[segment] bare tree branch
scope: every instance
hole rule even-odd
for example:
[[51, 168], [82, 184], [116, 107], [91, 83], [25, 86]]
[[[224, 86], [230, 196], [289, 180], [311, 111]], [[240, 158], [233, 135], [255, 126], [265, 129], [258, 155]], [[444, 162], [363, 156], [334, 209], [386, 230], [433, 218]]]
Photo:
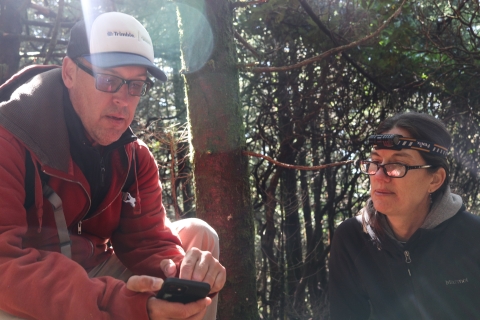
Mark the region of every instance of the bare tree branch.
[[[48, 27], [53, 28], [55, 24], [53, 23], [41, 21], [31, 20], [27, 20], [26, 22], [25, 20], [25, 25], [43, 27]], [[63, 21], [60, 23], [60, 27], [67, 28], [72, 28], [75, 23], [76, 22], [71, 22]]]
[[58, 8], [57, 15], [52, 33], [51, 40], [48, 47], [45, 59], [43, 65], [47, 65], [52, 56], [52, 54], [55, 49], [57, 42], [58, 33], [60, 25], [61, 20], [63, 15], [64, 1], [65, 0], [59, 0], [58, 3]]
[[256, 58], [260, 60], [261, 58], [260, 54], [254, 48], [235, 30], [234, 31], [234, 37], [248, 49]]
[[33, 9], [36, 10], [38, 14], [41, 14], [47, 17], [57, 18], [56, 17], [57, 14], [52, 10], [48, 8], [31, 2], [29, 6]]
[[379, 35], [390, 23], [394, 19], [400, 14], [403, 7], [407, 0], [403, 0], [403, 1], [399, 7], [394, 13], [394, 14], [387, 19], [383, 25], [378, 28], [375, 32], [359, 40], [353, 42], [349, 44], [331, 49], [319, 55], [305, 60], [296, 64], [287, 66], [277, 67], [259, 67], [251, 68], [244, 66], [240, 66], [248, 71], [256, 73], [271, 72], [278, 72], [287, 71], [299, 68], [315, 62], [320, 61], [332, 55], [340, 53], [344, 51], [360, 45]]
[[[45, 53], [34, 54], [30, 54], [24, 53], [25, 54], [21, 54], [20, 57], [25, 59], [26, 58], [45, 58]], [[54, 58], [63, 58], [65, 57], [65, 53], [52, 53], [51, 57]]]
[[[335, 46], [338, 46], [339, 44], [336, 37], [334, 35], [322, 22], [314, 12], [310, 5], [304, 0], [299, 0], [301, 5], [306, 12], [319, 28], [323, 32], [330, 38]], [[379, 82], [355, 61], [345, 52], [341, 52], [342, 57], [354, 67], [357, 71], [368, 79], [376, 86], [382, 90], [388, 92], [392, 91]]]
[[268, 2], [268, 0], [258, 0], [256, 1], [239, 1], [231, 3], [230, 7], [233, 9], [238, 8], [242, 8], [258, 4], [262, 4]]
[[[12, 38], [18, 39], [21, 41], [27, 41], [42, 42], [46, 43], [51, 41], [51, 38], [43, 38], [31, 36], [21, 35], [17, 34], [1, 33], [0, 36], [9, 39], [14, 39]], [[67, 45], [69, 41], [63, 40], [57, 40], [57, 44]]]
[[243, 151], [244, 156], [245, 155], [252, 156], [262, 158], [280, 167], [291, 169], [302, 170], [311, 171], [322, 170], [328, 168], [350, 164], [355, 162], [355, 160], [342, 161], [340, 162], [333, 163], [317, 166], [300, 166], [288, 164], [280, 162], [277, 161], [268, 156], [248, 151]]

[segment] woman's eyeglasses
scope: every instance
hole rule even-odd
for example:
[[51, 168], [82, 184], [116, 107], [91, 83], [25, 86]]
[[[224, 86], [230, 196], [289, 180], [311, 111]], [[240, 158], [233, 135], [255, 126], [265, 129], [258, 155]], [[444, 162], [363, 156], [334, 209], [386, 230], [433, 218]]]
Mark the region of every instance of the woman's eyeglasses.
[[108, 74], [96, 73], [91, 69], [82, 64], [78, 61], [75, 61], [76, 65], [82, 70], [89, 74], [95, 78], [95, 85], [96, 89], [103, 92], [114, 93], [118, 91], [126, 83], [128, 87], [128, 93], [133, 96], [144, 96], [152, 86], [153, 84], [151, 80], [147, 78], [145, 81], [141, 80], [126, 80], [116, 76]]
[[409, 166], [399, 163], [394, 163], [380, 164], [375, 162], [363, 160], [358, 161], [361, 172], [370, 175], [375, 175], [379, 169], [383, 169], [383, 172], [388, 176], [394, 178], [402, 178], [407, 174], [408, 170], [419, 169], [425, 169], [433, 167], [432, 165]]

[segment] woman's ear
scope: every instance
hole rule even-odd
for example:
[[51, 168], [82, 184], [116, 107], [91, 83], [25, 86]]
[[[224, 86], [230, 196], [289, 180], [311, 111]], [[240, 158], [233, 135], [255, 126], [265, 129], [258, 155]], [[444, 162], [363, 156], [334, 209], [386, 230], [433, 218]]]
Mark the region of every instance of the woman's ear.
[[75, 63], [72, 59], [67, 56], [63, 59], [62, 68], [62, 78], [65, 85], [70, 90], [73, 86], [75, 81], [75, 77], [77, 69], [77, 67]]
[[429, 193], [432, 193], [436, 191], [441, 187], [444, 182], [446, 178], [446, 172], [444, 168], [442, 167], [441, 167], [434, 173], [433, 174], [432, 179], [430, 184]]

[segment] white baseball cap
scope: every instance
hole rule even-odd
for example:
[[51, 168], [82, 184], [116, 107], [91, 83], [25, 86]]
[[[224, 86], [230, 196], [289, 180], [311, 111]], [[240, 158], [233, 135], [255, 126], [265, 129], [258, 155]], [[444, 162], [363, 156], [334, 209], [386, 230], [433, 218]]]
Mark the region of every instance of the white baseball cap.
[[93, 65], [102, 68], [111, 68], [125, 66], [142, 66], [146, 67], [149, 73], [156, 78], [163, 81], [167, 80], [165, 73], [154, 65], [154, 53], [152, 41], [147, 31], [140, 22], [130, 15], [118, 12], [110, 12], [99, 15], [93, 22], [89, 31], [83, 19], [73, 26], [71, 30], [70, 40], [67, 49], [67, 55], [72, 59], [83, 57]]

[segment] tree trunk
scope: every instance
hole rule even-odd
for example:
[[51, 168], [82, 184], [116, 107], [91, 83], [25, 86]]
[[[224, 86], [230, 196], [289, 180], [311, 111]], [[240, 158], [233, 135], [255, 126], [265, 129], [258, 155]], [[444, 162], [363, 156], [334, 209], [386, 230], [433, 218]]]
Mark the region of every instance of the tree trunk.
[[[282, 168], [277, 168], [277, 170], [273, 175], [269, 182], [269, 186], [266, 190], [265, 216], [266, 220], [265, 232], [262, 233], [261, 238], [261, 242], [262, 252], [267, 260], [270, 273], [270, 294], [267, 303], [270, 307], [270, 314], [273, 319], [277, 319], [281, 308], [282, 299], [281, 298], [283, 294], [281, 268], [280, 260], [276, 254], [275, 241], [277, 231], [275, 215], [275, 210], [277, 203], [275, 196], [282, 171]], [[265, 277], [269, 277], [266, 274]]]
[[[0, 80], [0, 84], [4, 83], [9, 78], [18, 71], [20, 58], [19, 54], [20, 44], [20, 38], [16, 37], [16, 35], [21, 35], [22, 31], [22, 16], [26, 11], [25, 2], [16, 0], [0, 0]], [[14, 36], [12, 37], [4, 37], [3, 34], [9, 34]]]
[[[194, 176], [197, 216], [211, 224], [219, 234], [221, 253], [220, 260], [227, 270], [227, 282], [219, 297], [218, 319], [258, 319], [256, 295], [254, 246], [254, 223], [250, 200], [248, 177], [248, 158], [241, 153], [245, 147], [245, 135], [239, 95], [239, 86], [236, 51], [233, 34], [233, 14], [228, 0], [207, 0], [202, 4], [198, 1], [190, 1], [185, 4], [178, 4], [182, 57], [186, 86]], [[210, 33], [214, 38], [209, 38]]]

